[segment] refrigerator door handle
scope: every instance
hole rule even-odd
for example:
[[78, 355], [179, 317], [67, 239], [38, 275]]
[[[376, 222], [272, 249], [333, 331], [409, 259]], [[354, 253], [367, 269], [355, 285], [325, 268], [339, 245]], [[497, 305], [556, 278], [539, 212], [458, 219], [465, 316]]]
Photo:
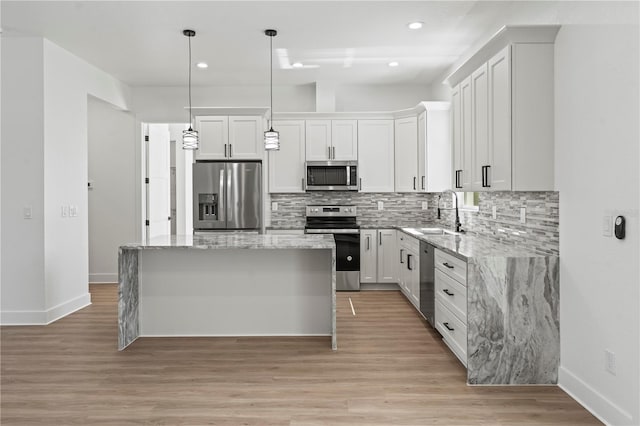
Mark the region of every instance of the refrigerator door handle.
[[[218, 203], [219, 221], [226, 221], [226, 189], [225, 170], [223, 167], [220, 171], [219, 182], [219, 199]], [[226, 150], [226, 143], [225, 148]]]

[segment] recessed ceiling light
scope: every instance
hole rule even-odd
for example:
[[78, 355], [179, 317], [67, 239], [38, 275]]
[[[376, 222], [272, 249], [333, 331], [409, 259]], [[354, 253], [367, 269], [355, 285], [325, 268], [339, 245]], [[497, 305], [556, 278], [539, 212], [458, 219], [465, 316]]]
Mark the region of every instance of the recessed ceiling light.
[[208, 68], [208, 64], [204, 62], [198, 62], [196, 65], [197, 67], [201, 69], [205, 69]]
[[389, 62], [388, 65], [390, 67], [396, 67], [400, 64], [396, 61], [391, 61], [393, 62]]
[[408, 28], [411, 29], [419, 29], [423, 27], [423, 22], [415, 21], [417, 22], [412, 22], [408, 24]]
[[297, 68], [302, 68], [303, 66], [304, 65], [300, 62], [296, 62], [292, 64], [292, 67]]

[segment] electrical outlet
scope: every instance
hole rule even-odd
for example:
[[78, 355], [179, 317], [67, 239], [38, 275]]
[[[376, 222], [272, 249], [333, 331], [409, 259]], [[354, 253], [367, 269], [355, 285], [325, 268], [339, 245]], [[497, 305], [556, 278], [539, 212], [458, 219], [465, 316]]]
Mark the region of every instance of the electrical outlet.
[[611, 237], [612, 235], [613, 224], [612, 220], [612, 216], [605, 216], [603, 217], [602, 228], [602, 235], [606, 237]]
[[69, 208], [69, 216], [72, 217], [77, 217], [78, 213], [78, 207], [74, 205], [70, 205]]
[[28, 205], [26, 206], [24, 206], [23, 213], [24, 220], [25, 219], [32, 219], [32, 206]]
[[605, 370], [613, 375], [616, 375], [616, 364], [615, 353], [609, 350], [605, 350]]
[[421, 204], [422, 210], [428, 210], [428, 203], [427, 201], [423, 201]]
[[497, 219], [497, 208], [496, 206], [492, 206], [492, 217], [493, 219]]
[[377, 208], [378, 210], [382, 210], [384, 209], [384, 205], [383, 201], [378, 201], [377, 204]]
[[276, 202], [272, 202], [271, 205], [271, 210], [274, 211], [278, 211], [278, 203]]
[[526, 209], [525, 207], [521, 207], [520, 210], [520, 222], [522, 223], [526, 223]]
[[61, 208], [61, 217], [63, 218], [67, 218], [65, 217], [69, 216], [69, 206], [65, 205], [62, 205]]

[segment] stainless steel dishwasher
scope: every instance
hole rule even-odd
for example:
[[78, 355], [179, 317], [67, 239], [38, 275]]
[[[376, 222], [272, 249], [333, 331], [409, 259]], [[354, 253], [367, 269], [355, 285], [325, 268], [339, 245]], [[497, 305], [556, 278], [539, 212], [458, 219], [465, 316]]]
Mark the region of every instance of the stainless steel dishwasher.
[[435, 303], [435, 292], [434, 271], [435, 267], [434, 262], [434, 255], [435, 247], [421, 240], [419, 257], [420, 265], [420, 310], [422, 314], [432, 327], [435, 327], [434, 319]]

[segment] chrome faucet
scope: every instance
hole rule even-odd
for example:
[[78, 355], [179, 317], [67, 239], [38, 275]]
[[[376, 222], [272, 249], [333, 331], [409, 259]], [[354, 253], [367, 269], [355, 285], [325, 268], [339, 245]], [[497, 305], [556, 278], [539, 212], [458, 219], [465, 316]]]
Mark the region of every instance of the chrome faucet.
[[[457, 194], [453, 191], [448, 189], [443, 191], [441, 195], [438, 196], [438, 201], [437, 218], [440, 219], [441, 217], [441, 210], [451, 210], [455, 209], [455, 232], [464, 232], [461, 227], [461, 225], [459, 217], [458, 200]], [[455, 203], [455, 208], [440, 208], [440, 201], [442, 194], [446, 193], [448, 192], [454, 195]]]

